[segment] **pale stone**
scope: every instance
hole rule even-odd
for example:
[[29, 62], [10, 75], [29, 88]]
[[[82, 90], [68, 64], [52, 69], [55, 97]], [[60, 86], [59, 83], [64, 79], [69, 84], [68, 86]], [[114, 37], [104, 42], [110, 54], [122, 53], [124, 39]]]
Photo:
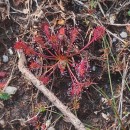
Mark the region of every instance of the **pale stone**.
[[10, 60], [9, 59], [7, 55], [3, 55], [2, 58], [3, 58], [3, 62], [6, 63]]
[[17, 90], [17, 88], [16, 87], [8, 86], [7, 86], [4, 91], [4, 92], [9, 94], [10, 95], [15, 94]]
[[128, 34], [125, 32], [121, 32], [120, 35], [122, 38], [127, 38]]

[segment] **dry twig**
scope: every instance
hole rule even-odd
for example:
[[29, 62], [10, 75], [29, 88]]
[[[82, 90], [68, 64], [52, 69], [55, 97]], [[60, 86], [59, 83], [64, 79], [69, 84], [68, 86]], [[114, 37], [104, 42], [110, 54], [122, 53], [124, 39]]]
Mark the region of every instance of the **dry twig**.
[[51, 102], [62, 112], [65, 117], [67, 117], [70, 122], [74, 125], [77, 130], [86, 130], [85, 127], [81, 121], [73, 114], [71, 112], [68, 107], [67, 107], [64, 105], [63, 104], [54, 94], [45, 87], [45, 85], [43, 85], [41, 81], [40, 81], [26, 68], [24, 64], [25, 64], [26, 60], [24, 55], [23, 52], [19, 52], [20, 56], [18, 64], [18, 67], [21, 72], [25, 77], [31, 81], [33, 85], [43, 93], [49, 100]]

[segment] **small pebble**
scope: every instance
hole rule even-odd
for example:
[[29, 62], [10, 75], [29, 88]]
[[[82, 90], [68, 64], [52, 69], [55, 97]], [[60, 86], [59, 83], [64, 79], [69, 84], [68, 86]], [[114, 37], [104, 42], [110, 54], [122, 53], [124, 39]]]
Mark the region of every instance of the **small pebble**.
[[107, 103], [109, 101], [107, 99], [102, 97], [101, 99], [102, 103]]
[[46, 130], [55, 130], [55, 128], [51, 126], [52, 127], [50, 127]]
[[10, 55], [13, 55], [13, 51], [12, 48], [9, 48], [8, 51]]
[[30, 13], [29, 12], [29, 9], [23, 9], [23, 13], [26, 14]]
[[96, 71], [96, 66], [93, 66], [92, 69], [92, 71]]
[[9, 59], [7, 55], [3, 55], [2, 58], [4, 63], [6, 63], [10, 60]]
[[112, 43], [115, 43], [117, 40], [118, 39], [114, 37], [112, 40]]
[[127, 38], [128, 34], [125, 32], [121, 32], [120, 35], [122, 38]]
[[[117, 38], [115, 37], [112, 38], [112, 43], [115, 43], [117, 40]], [[115, 33], [114, 34], [115, 36], [119, 36]]]
[[15, 94], [17, 90], [17, 88], [16, 87], [8, 86], [7, 86], [4, 92], [9, 94], [10, 95]]
[[4, 120], [2, 118], [0, 121], [0, 125], [3, 129], [4, 128], [6, 124]]
[[94, 111], [94, 115], [95, 113], [97, 116], [98, 112], [99, 111]]
[[49, 127], [51, 123], [51, 120], [49, 118], [46, 122], [46, 127]]
[[115, 22], [116, 17], [115, 14], [111, 14], [109, 18], [111, 24], [114, 24]]
[[101, 113], [102, 117], [107, 121], [109, 120], [109, 113], [105, 114], [106, 113]]

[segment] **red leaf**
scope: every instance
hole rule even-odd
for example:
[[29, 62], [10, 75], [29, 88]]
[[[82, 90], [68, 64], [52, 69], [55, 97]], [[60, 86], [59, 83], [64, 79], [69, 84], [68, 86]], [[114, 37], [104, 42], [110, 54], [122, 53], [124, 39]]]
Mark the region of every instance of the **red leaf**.
[[71, 44], [75, 41], [78, 34], [78, 29], [77, 28], [73, 28], [70, 32], [70, 40]]
[[101, 26], [97, 26], [94, 30], [93, 32], [93, 36], [92, 41], [94, 40], [94, 41], [98, 40], [103, 37], [103, 36], [105, 33], [105, 28]]
[[53, 49], [56, 50], [58, 49], [58, 42], [57, 44], [58, 39], [56, 35], [52, 35], [52, 37], [51, 35], [49, 39], [51, 43]]
[[59, 33], [57, 34], [61, 35], [65, 35], [65, 29], [66, 28], [62, 27], [59, 29]]
[[41, 126], [41, 130], [46, 130], [46, 124], [42, 124]]
[[7, 74], [6, 72], [2, 71], [0, 73], [0, 78], [4, 78]]
[[50, 39], [51, 43], [56, 43], [57, 41], [57, 36], [56, 35], [52, 35], [51, 37], [50, 35], [49, 41]]
[[75, 95], [79, 96], [81, 94], [82, 90], [82, 88], [83, 86], [78, 83], [73, 83], [71, 86], [70, 94], [73, 96], [77, 96]]
[[60, 55], [57, 57], [58, 63], [58, 67], [60, 70], [61, 74], [63, 74], [65, 70], [68, 60], [66, 56]]
[[63, 40], [63, 38], [65, 34], [65, 29], [66, 28], [62, 27], [59, 29], [58, 35], [57, 35], [59, 39], [59, 40]]
[[97, 26], [94, 30], [93, 32], [93, 36], [89, 43], [85, 44], [87, 45], [83, 47], [79, 52], [80, 52], [89, 47], [93, 42], [98, 40], [102, 38], [105, 33], [105, 28], [101, 26]]
[[36, 55], [38, 53], [36, 52], [35, 51], [33, 48], [29, 47], [27, 47], [24, 51], [26, 55]]
[[89, 87], [91, 85], [97, 84], [95, 83], [89, 79], [86, 79], [88, 80], [84, 83], [84, 87]]
[[86, 60], [85, 59], [81, 60], [82, 61], [78, 64], [77, 64], [75, 68], [78, 76], [81, 77], [83, 77], [87, 72], [89, 65], [87, 59]]
[[7, 82], [0, 82], [0, 89], [4, 88], [4, 87], [6, 83]]
[[30, 66], [28, 66], [32, 69], [38, 69], [42, 66], [36, 62], [31, 62]]
[[36, 36], [33, 38], [36, 43], [40, 44], [42, 48], [45, 48], [45, 45], [42, 37], [40, 36]]
[[47, 23], [43, 23], [41, 27], [44, 32], [49, 39], [50, 35], [49, 24]]
[[43, 75], [39, 77], [39, 80], [43, 82], [44, 85], [47, 85], [49, 83], [50, 79], [49, 77]]
[[92, 82], [89, 78], [87, 81], [83, 83], [77, 82], [73, 82], [71, 86], [71, 90], [70, 88], [69, 93], [73, 96], [79, 96], [83, 90], [83, 88], [89, 87], [90, 85], [95, 84], [97, 83]]
[[23, 42], [21, 41], [19, 41], [15, 43], [14, 48], [17, 49], [23, 49], [26, 55], [36, 55], [37, 54], [34, 50], [34, 49], [28, 46]]
[[27, 47], [27, 46], [24, 42], [20, 41], [19, 41], [15, 43], [14, 47], [16, 50], [19, 49], [26, 49]]

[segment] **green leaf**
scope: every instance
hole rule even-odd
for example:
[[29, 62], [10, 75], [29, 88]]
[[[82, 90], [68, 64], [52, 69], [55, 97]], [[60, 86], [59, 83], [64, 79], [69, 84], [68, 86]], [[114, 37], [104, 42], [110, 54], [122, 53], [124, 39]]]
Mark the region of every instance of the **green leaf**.
[[40, 110], [40, 112], [45, 112], [46, 110], [46, 108], [45, 107], [41, 107]]
[[10, 99], [10, 95], [7, 93], [0, 93], [0, 99], [5, 100], [6, 100]]
[[128, 16], [130, 16], [130, 10], [127, 12]]
[[90, 130], [92, 129], [86, 128], [86, 130]]

